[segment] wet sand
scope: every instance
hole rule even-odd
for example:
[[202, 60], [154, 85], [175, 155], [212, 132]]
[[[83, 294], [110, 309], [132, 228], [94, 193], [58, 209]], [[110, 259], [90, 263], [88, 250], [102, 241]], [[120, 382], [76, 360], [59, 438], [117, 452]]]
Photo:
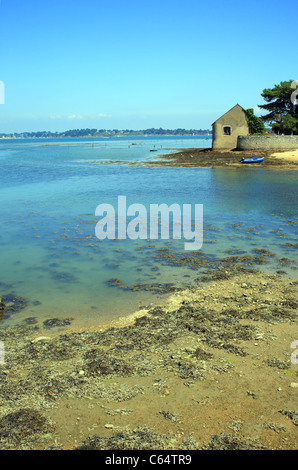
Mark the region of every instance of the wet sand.
[[[288, 151], [282, 151], [278, 152], [274, 151], [249, 151], [227, 150], [217, 150], [192, 148], [194, 149], [184, 149], [177, 152], [159, 156], [157, 160], [146, 162], [146, 164], [154, 166], [178, 166], [201, 167], [224, 168], [233, 167], [231, 168], [239, 167], [243, 168], [247, 167], [252, 168], [279, 169], [297, 169], [298, 157], [298, 150]], [[252, 158], [254, 157], [264, 157], [264, 161], [257, 164], [245, 164], [241, 163], [241, 158]]]
[[275, 158], [281, 159], [285, 161], [297, 163], [298, 161], [298, 149], [295, 150], [279, 152], [272, 154], [272, 157], [277, 157]]
[[[149, 166], [191, 167], [228, 168], [259, 168], [285, 170], [298, 169], [298, 150], [286, 151], [273, 151], [268, 150], [260, 151], [241, 151], [233, 149], [229, 150], [213, 150], [210, 148], [191, 148], [189, 149], [182, 149], [175, 151], [172, 149], [163, 149], [162, 151], [167, 153], [160, 154], [161, 150], [159, 148], [159, 154], [154, 154], [154, 159], [149, 159], [145, 161], [137, 161], [133, 162], [121, 160], [111, 160], [105, 161], [97, 160], [89, 162], [95, 164], [110, 164], [134, 166]], [[242, 158], [252, 158], [254, 157], [264, 157], [264, 161], [256, 164], [243, 164], [241, 161]]]
[[297, 281], [277, 274], [267, 275], [257, 271], [247, 272], [240, 270], [206, 282], [198, 281], [198, 285], [173, 293], [163, 305], [143, 309], [127, 317], [87, 330], [73, 331], [71, 327], [44, 331], [33, 327], [8, 329], [1, 332], [1, 339], [5, 346], [5, 364], [0, 365], [1, 386], [0, 449], [53, 449], [144, 450], [261, 449], [297, 449], [298, 435], [297, 382], [298, 365], [293, 363], [291, 343], [298, 339], [297, 316]]

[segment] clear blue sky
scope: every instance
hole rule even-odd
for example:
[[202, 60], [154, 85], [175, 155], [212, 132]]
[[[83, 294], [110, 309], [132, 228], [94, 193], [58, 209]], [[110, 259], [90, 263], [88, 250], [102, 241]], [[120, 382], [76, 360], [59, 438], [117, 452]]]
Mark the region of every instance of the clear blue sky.
[[181, 0], [1, 0], [0, 9], [0, 79], [5, 85], [5, 104], [0, 104], [0, 132], [15, 132], [44, 130], [59, 131], [76, 128], [119, 129], [171, 128], [211, 128], [212, 122], [237, 103], [246, 108], [264, 103], [260, 95], [263, 89], [285, 80], [298, 79], [296, 48], [295, 6], [291, 3], [287, 6], [276, 0], [252, 0], [245, 2], [238, 0], [217, 0], [213, 1]]

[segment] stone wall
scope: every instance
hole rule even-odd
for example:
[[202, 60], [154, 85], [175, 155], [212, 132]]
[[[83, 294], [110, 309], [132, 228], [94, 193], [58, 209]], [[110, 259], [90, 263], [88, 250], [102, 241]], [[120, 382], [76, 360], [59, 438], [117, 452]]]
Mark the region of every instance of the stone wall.
[[238, 136], [237, 149], [240, 150], [279, 150], [294, 149], [298, 149], [298, 136], [293, 136], [285, 135], [287, 136], [277, 135], [273, 135], [255, 136], [252, 135], [248, 136]]

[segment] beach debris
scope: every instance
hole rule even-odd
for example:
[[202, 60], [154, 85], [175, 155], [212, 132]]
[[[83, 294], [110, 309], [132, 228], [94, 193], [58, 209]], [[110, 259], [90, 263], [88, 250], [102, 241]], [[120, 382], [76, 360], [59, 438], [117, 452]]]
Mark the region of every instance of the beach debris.
[[290, 365], [290, 361], [284, 362], [286, 361], [281, 361], [280, 359], [276, 358], [271, 358], [273, 359], [269, 359], [266, 361], [269, 366], [272, 367], [277, 367], [277, 368], [286, 370], [288, 369]]
[[275, 423], [271, 423], [272, 422], [268, 423], [264, 423], [263, 426], [265, 429], [269, 429], [277, 433], [284, 432], [288, 431], [287, 430], [285, 426], [281, 425], [276, 425]]
[[292, 423], [297, 426], [298, 426], [298, 413], [297, 411], [281, 409], [280, 412], [281, 414], [286, 416], [291, 419]]
[[183, 415], [176, 412], [171, 412], [163, 410], [159, 412], [165, 417], [163, 418], [165, 418], [173, 422], [176, 422], [181, 423], [182, 416]]
[[259, 443], [257, 439], [250, 439], [246, 441], [235, 436], [231, 434], [221, 433], [222, 434], [217, 434], [213, 436], [207, 446], [203, 447], [203, 450], [266, 450], [265, 446]]
[[51, 337], [44, 336], [40, 336], [38, 337], [37, 337], [32, 340], [31, 341], [32, 344], [36, 343], [40, 341], [48, 341], [52, 339]]
[[129, 415], [134, 411], [131, 409], [122, 408], [120, 409], [112, 409], [108, 408], [110, 409], [105, 409], [105, 413], [111, 416], [120, 415]]

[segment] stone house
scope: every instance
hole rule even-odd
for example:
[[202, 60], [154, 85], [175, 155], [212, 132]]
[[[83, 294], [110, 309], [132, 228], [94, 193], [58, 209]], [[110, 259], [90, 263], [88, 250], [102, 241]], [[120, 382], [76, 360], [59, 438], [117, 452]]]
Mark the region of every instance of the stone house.
[[238, 136], [243, 136], [249, 135], [249, 130], [244, 109], [239, 105], [237, 104], [218, 119], [212, 124], [213, 133], [212, 144], [212, 149], [232, 149], [237, 147], [237, 142]]

